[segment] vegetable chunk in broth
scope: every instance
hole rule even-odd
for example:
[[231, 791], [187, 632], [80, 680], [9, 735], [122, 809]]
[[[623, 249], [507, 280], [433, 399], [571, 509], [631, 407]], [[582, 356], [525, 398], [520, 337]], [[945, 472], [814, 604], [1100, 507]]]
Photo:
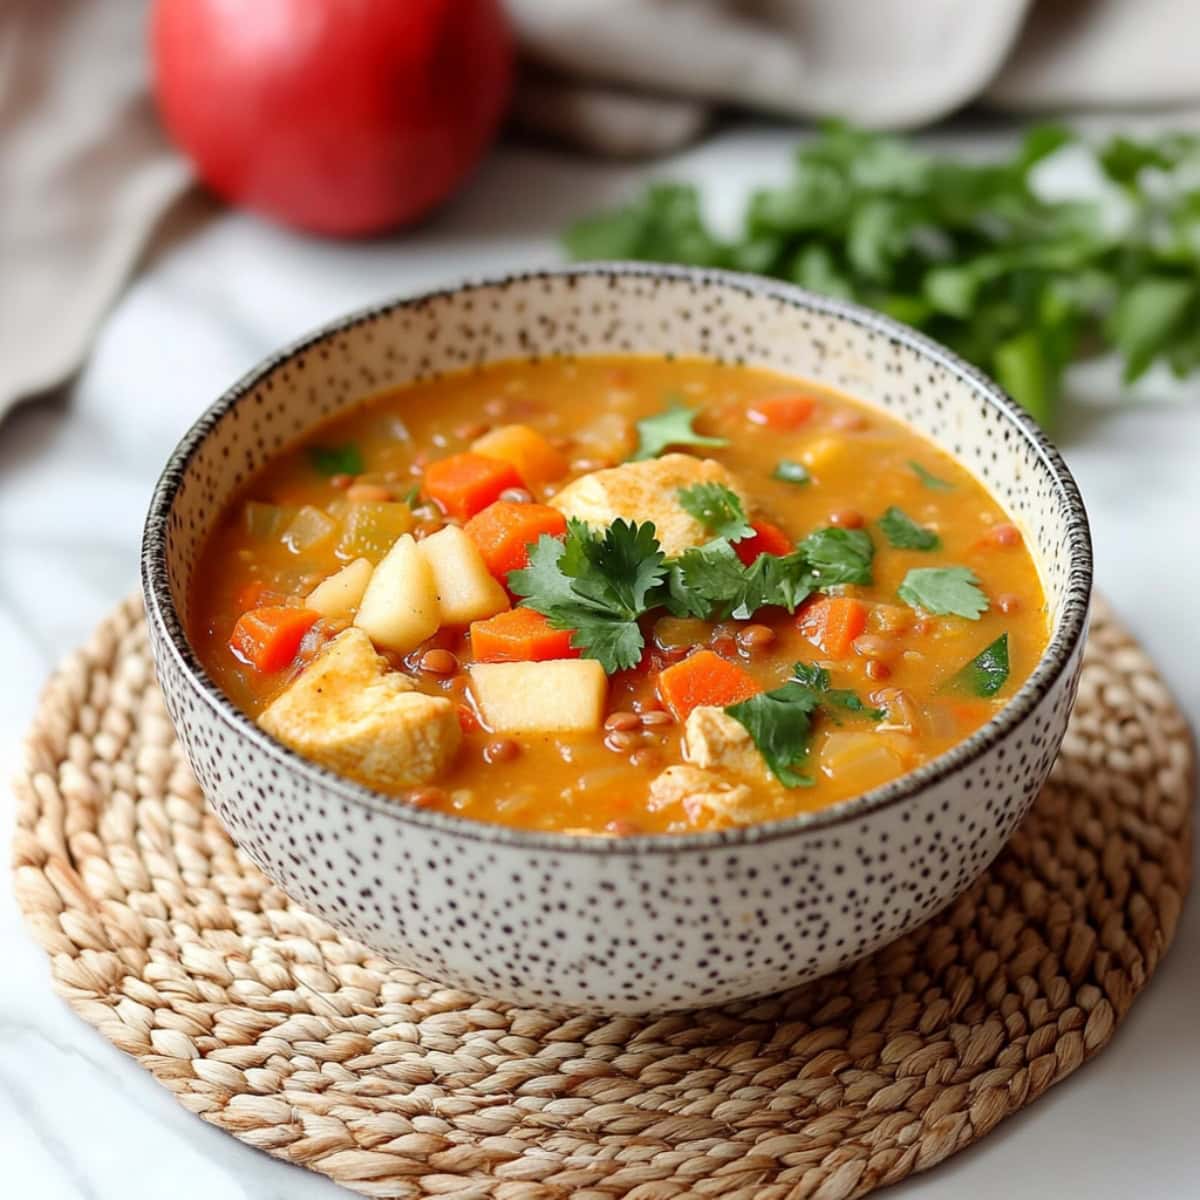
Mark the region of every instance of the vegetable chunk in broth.
[[196, 573], [190, 636], [208, 672], [242, 709], [291, 747], [404, 803], [523, 828], [596, 835], [698, 831], [784, 818], [853, 797], [936, 757], [985, 723], [1030, 673], [1048, 642], [1048, 617], [1038, 572], [1019, 529], [965, 468], [901, 423], [844, 395], [763, 371], [700, 360], [599, 357], [504, 362], [369, 399], [266, 467], [223, 514]]

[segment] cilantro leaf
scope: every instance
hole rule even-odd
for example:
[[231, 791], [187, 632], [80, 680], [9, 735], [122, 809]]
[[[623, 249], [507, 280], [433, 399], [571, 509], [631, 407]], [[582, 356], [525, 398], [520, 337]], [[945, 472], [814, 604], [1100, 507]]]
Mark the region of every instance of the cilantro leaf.
[[753, 536], [754, 530], [748, 521], [740, 499], [731, 489], [717, 482], [703, 482], [680, 489], [677, 493], [678, 502], [686, 511], [702, 523], [711, 535], [734, 542]]
[[773, 774], [788, 788], [813, 786], [813, 778], [794, 769], [806, 761], [811, 747], [812, 715], [819, 702], [812, 688], [789, 682], [779, 688], [759, 694], [737, 704], [727, 707], [725, 711], [745, 728]]
[[966, 664], [947, 681], [940, 690], [963, 692], [982, 698], [990, 698], [997, 694], [1008, 680], [1010, 669], [1008, 634], [1004, 633]]
[[568, 534], [565, 544], [563, 570], [572, 577], [572, 588], [577, 594], [629, 619], [633, 619], [645, 611], [647, 594], [665, 577], [664, 556], [657, 540], [653, 523], [638, 524], [618, 518], [598, 537], [583, 522], [573, 519], [568, 522]]
[[898, 596], [911, 606], [936, 615], [957, 615], [975, 621], [989, 608], [989, 601], [979, 586], [979, 580], [968, 567], [946, 567], [942, 568], [914, 568], [908, 572], [898, 590]]
[[797, 549], [808, 563], [815, 589], [823, 589], [840, 584], [856, 584], [869, 585], [872, 581], [872, 561], [875, 549], [867, 531], [831, 527], [818, 530], [808, 536]]
[[942, 543], [936, 531], [920, 526], [896, 506], [890, 506], [879, 520], [880, 528], [892, 546], [901, 549], [913, 549], [927, 551], [938, 549]]
[[863, 715], [877, 721], [882, 720], [886, 715], [885, 709], [867, 707], [853, 690], [831, 688], [831, 677], [828, 670], [811, 663], [798, 662], [793, 665], [792, 681], [809, 688], [819, 695], [821, 702]]
[[829, 672], [812, 664], [799, 662], [793, 665], [793, 677], [780, 687], [725, 708], [725, 712], [744, 726], [775, 776], [788, 788], [812, 786], [813, 780], [795, 769], [805, 762], [810, 751], [814, 716], [822, 706], [832, 705], [878, 721], [885, 716], [884, 710], [868, 708], [852, 690], [831, 688]]
[[687, 549], [672, 563], [672, 578], [676, 590], [687, 596], [688, 611], [676, 614], [707, 618], [732, 606], [733, 598], [740, 594], [745, 585], [746, 570], [730, 543], [722, 538], [700, 547]]
[[522, 604], [544, 615], [553, 628], [573, 630], [571, 644], [586, 656], [598, 660], [608, 674], [637, 665], [645, 642], [637, 619], [651, 607], [667, 572], [653, 525], [616, 520], [600, 535], [578, 521], [569, 522], [567, 535], [563, 542], [543, 534], [529, 550], [529, 566], [509, 573], [508, 584], [514, 594], [523, 597]]
[[727, 439], [699, 434], [692, 427], [699, 412], [686, 406], [678, 397], [672, 397], [667, 409], [656, 415], [639, 420], [636, 424], [638, 435], [638, 445], [629, 462], [655, 458], [671, 447], [688, 446], [706, 446], [716, 448], [728, 445]]
[[807, 467], [802, 463], [782, 458], [776, 465], [771, 477], [779, 481], [799, 485], [811, 483], [811, 475]]
[[363, 473], [365, 466], [361, 451], [352, 442], [338, 447], [314, 446], [309, 447], [307, 452], [310, 463], [318, 473], [327, 476], [340, 474], [351, 475], [358, 475]]
[[933, 490], [946, 491], [954, 490], [954, 485], [933, 475], [915, 460], [910, 460], [908, 464], [926, 488]]
[[687, 550], [673, 563], [669, 606], [676, 615], [696, 616], [705, 619], [747, 619], [765, 605], [780, 606], [792, 611], [812, 593], [814, 586], [808, 561], [800, 551], [786, 556], [760, 555], [750, 567], [743, 564], [728, 541], [719, 539], [700, 547]]

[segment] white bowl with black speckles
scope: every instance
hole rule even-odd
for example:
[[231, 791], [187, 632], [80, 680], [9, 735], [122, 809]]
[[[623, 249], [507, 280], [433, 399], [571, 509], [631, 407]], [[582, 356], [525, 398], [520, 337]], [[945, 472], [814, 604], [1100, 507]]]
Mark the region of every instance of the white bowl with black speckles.
[[[783, 284], [716, 271], [608, 263], [521, 274], [398, 301], [351, 315], [271, 357], [221, 396], [181, 441], [156, 488], [144, 533], [143, 578], [152, 642], [166, 704], [196, 776], [233, 839], [285, 892], [347, 934], [435, 979], [524, 1004], [638, 1013], [706, 1005], [794, 986], [840, 968], [927, 920], [971, 883], [1000, 851], [1042, 785], [1058, 750], [1076, 690], [1089, 609], [1091, 556], [1086, 515], [1072, 477], [1034, 423], [990, 381], [935, 343], [880, 315]], [[994, 720], [945, 755], [896, 781], [826, 810], [760, 826], [693, 835], [601, 839], [518, 831], [411, 808], [325, 770], [269, 738], [206, 677], [184, 634], [191, 577], [205, 536], [229, 497], [279, 450], [364, 395], [443, 372], [505, 358], [615, 352], [702, 356], [755, 365], [831, 385], [901, 417], [967, 465], [1022, 525], [1042, 571], [1052, 617], [1052, 639], [1036, 670]]]

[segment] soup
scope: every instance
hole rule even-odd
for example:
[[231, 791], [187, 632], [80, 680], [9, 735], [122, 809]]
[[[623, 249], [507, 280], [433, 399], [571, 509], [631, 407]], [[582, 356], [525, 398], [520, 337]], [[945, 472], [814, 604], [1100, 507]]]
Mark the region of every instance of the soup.
[[1033, 669], [1048, 641], [1048, 615], [1037, 569], [1019, 530], [977, 480], [939, 449], [880, 411], [823, 388], [754, 369], [699, 360], [602, 357], [501, 363], [369, 399], [270, 464], [221, 516], [197, 569], [190, 638], [207, 671], [243, 710], [296, 751], [409, 804], [522, 828], [595, 835], [689, 832], [778, 819], [841, 802], [933, 759], [986, 723]]

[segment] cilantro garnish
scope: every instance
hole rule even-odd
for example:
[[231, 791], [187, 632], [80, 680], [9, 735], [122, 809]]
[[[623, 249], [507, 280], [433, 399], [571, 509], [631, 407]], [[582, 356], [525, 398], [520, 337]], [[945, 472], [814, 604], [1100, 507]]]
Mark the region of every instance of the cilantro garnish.
[[954, 485], [933, 475], [917, 461], [910, 459], [908, 464], [926, 488], [932, 490], [949, 491], [954, 490]]
[[840, 584], [854, 584], [869, 585], [872, 581], [871, 567], [874, 549], [870, 536], [865, 531], [831, 527], [815, 531], [800, 544], [798, 551], [806, 559], [812, 574], [814, 590], [823, 589]]
[[942, 568], [915, 568], [909, 571], [898, 589], [898, 596], [911, 606], [936, 615], [957, 615], [975, 621], [989, 608], [989, 601], [979, 586], [979, 580], [968, 567], [946, 567]]
[[630, 461], [637, 461], [655, 458], [669, 448], [683, 446], [706, 446], [716, 448], [728, 445], [727, 439], [699, 434], [692, 427], [699, 412], [686, 406], [678, 397], [671, 397], [668, 408], [659, 414], [639, 420], [636, 424], [638, 435], [638, 445]]
[[853, 691], [842, 689], [831, 689], [829, 671], [804, 663], [796, 663], [793, 668], [793, 677], [780, 687], [728, 707], [724, 710], [745, 728], [774, 775], [788, 788], [812, 786], [813, 779], [795, 769], [806, 761], [811, 748], [813, 717], [822, 706], [833, 705], [878, 721], [886, 714], [881, 710], [867, 707]]
[[782, 458], [777, 464], [772, 474], [772, 478], [782, 482], [798, 485], [803, 485], [811, 482], [811, 475], [807, 467], [802, 463]]
[[896, 548], [929, 551], [940, 548], [941, 541], [937, 533], [930, 529], [920, 526], [896, 506], [890, 506], [879, 520], [880, 528], [891, 545]]
[[731, 489], [717, 482], [704, 482], [680, 489], [677, 494], [678, 501], [685, 510], [703, 524], [709, 533], [716, 537], [736, 542], [754, 535], [754, 530], [748, 521], [740, 499]]
[[[799, 148], [786, 181], [750, 193], [737, 231], [726, 239], [709, 228], [696, 187], [658, 182], [625, 207], [588, 218], [565, 233], [566, 246], [575, 259], [635, 259], [737, 269], [784, 279], [823, 293], [867, 303], [930, 333], [993, 376], [1045, 425], [1053, 425], [1059, 409], [1063, 378], [1071, 363], [1100, 349], [1114, 348], [1123, 358], [1128, 381], [1161, 362], [1183, 377], [1200, 369], [1200, 241], [1195, 235], [1200, 137], [1173, 132], [1140, 142], [1121, 136], [1091, 147], [1059, 126], [1036, 127], [1010, 155], [988, 161], [928, 153], [915, 140], [830, 124]], [[1093, 200], [1050, 196], [1040, 188], [1036, 167], [1069, 143], [1077, 143], [1074, 154], [1090, 154], [1098, 176], [1123, 192], [1119, 213], [1098, 186]]]
[[1006, 684], [1010, 670], [1008, 636], [1006, 632], [991, 643], [950, 678], [940, 690], [964, 692], [983, 698], [991, 698]]
[[618, 519], [599, 535], [577, 520], [570, 521], [564, 541], [543, 534], [529, 550], [529, 567], [509, 573], [507, 586], [529, 607], [545, 616], [553, 628], [573, 630], [572, 645], [601, 663], [607, 673], [634, 667], [640, 659], [645, 640], [636, 620], [659, 601], [650, 601], [650, 595], [667, 573], [652, 523], [638, 524]]
[[864, 531], [819, 529], [787, 556], [760, 554], [752, 565], [742, 563], [728, 537], [719, 537], [666, 561], [651, 523], [639, 524], [619, 519], [599, 533], [578, 520], [570, 520], [564, 541], [544, 535], [530, 548], [528, 567], [508, 573], [508, 586], [529, 607], [543, 614], [554, 628], [574, 630], [571, 644], [612, 672], [635, 666], [645, 645], [638, 619], [655, 608], [664, 608], [673, 615], [709, 619], [748, 619], [763, 606], [778, 606], [793, 612], [814, 591], [842, 583], [870, 583], [873, 546]]
[[355, 444], [348, 443], [339, 447], [311, 446], [307, 451], [310, 463], [319, 474], [330, 476], [339, 474], [356, 475], [363, 473], [365, 466], [361, 452]]

